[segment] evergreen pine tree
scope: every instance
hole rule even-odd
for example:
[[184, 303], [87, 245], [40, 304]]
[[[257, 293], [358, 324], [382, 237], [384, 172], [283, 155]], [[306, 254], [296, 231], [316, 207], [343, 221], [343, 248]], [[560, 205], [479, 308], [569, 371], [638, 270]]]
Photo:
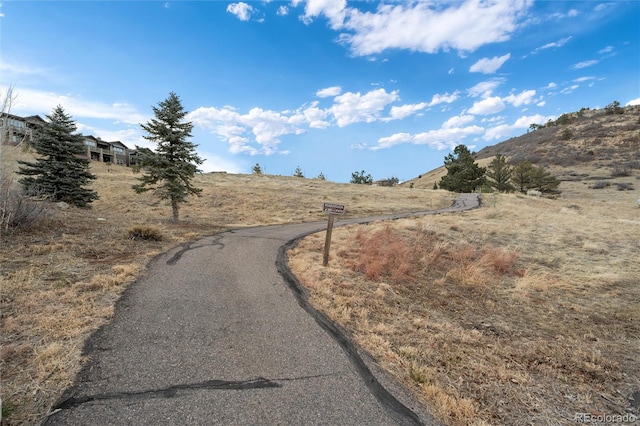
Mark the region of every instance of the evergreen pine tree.
[[517, 164], [513, 167], [512, 172], [512, 180], [517, 190], [522, 193], [526, 193], [528, 189], [532, 189], [534, 187], [533, 176], [535, 167], [530, 162], [526, 161]]
[[485, 182], [485, 176], [486, 169], [478, 165], [474, 160], [473, 155], [465, 145], [459, 145], [454, 148], [454, 153], [450, 154], [445, 157], [445, 167], [448, 173], [440, 179], [439, 188], [455, 192], [464, 193], [474, 192], [478, 188]]
[[134, 185], [133, 189], [138, 193], [154, 190], [154, 195], [163, 200], [168, 200], [172, 208], [172, 221], [177, 224], [179, 217], [179, 204], [184, 203], [188, 195], [199, 195], [203, 190], [195, 187], [192, 182], [195, 173], [199, 172], [198, 166], [204, 162], [195, 151], [196, 145], [187, 141], [191, 134], [194, 125], [190, 122], [182, 122], [187, 113], [183, 108], [179, 98], [175, 93], [171, 92], [168, 98], [159, 103], [157, 107], [152, 107], [155, 117], [145, 124], [141, 124], [142, 129], [147, 132], [144, 138], [157, 144], [156, 152], [138, 147], [140, 159], [139, 164], [145, 175], [137, 179], [142, 183]]
[[516, 188], [510, 183], [512, 172], [511, 167], [507, 164], [506, 159], [503, 155], [497, 154], [495, 158], [491, 162], [488, 167], [486, 174], [487, 179], [487, 183], [490, 187], [499, 192], [511, 192]]
[[523, 162], [513, 166], [512, 176], [512, 180], [516, 187], [520, 192], [525, 193], [530, 189], [534, 189], [546, 194], [557, 194], [561, 192], [557, 189], [561, 182], [544, 167], [537, 167], [529, 162]]
[[19, 180], [25, 193], [32, 196], [36, 195], [45, 197], [53, 201], [62, 201], [78, 207], [87, 207], [99, 197], [96, 192], [85, 187], [97, 177], [90, 173], [90, 160], [78, 157], [85, 153], [82, 135], [74, 133], [77, 129], [75, 122], [70, 116], [66, 114], [62, 106], [57, 106], [50, 115], [46, 116], [49, 121], [38, 130], [34, 136], [32, 144], [39, 157], [35, 162], [18, 161], [23, 166], [18, 169], [18, 174], [26, 176]]

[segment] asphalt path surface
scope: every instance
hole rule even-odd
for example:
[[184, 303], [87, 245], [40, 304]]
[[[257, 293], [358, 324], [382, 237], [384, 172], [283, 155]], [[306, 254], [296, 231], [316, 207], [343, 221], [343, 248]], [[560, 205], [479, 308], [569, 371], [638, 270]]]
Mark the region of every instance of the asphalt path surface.
[[[403, 425], [436, 424], [425, 409], [403, 388], [378, 369], [375, 363], [353, 345], [342, 331], [307, 303], [306, 293], [286, 266], [286, 250], [302, 236], [326, 229], [326, 221], [230, 230], [177, 247], [153, 259], [147, 275], [130, 286], [117, 303], [113, 319], [87, 339], [83, 353], [90, 359], [44, 421], [48, 425]], [[426, 212], [341, 220], [337, 219], [334, 226], [421, 215], [453, 212], [479, 207], [478, 194], [461, 194], [451, 208]]]

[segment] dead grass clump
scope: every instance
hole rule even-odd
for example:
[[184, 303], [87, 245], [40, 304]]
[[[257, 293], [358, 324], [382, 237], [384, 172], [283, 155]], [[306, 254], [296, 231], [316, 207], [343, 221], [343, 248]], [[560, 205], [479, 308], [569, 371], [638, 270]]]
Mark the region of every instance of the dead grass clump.
[[163, 239], [162, 232], [157, 226], [149, 225], [135, 225], [130, 227], [128, 231], [128, 235], [131, 240], [157, 241], [161, 241]]
[[395, 283], [402, 283], [414, 281], [412, 270], [417, 259], [416, 253], [410, 247], [407, 241], [393, 232], [391, 227], [388, 226], [368, 237], [364, 232], [358, 232], [355, 237], [360, 247], [357, 258], [354, 262], [353, 267], [355, 271], [362, 272], [369, 280], [377, 280], [383, 277], [387, 277]]

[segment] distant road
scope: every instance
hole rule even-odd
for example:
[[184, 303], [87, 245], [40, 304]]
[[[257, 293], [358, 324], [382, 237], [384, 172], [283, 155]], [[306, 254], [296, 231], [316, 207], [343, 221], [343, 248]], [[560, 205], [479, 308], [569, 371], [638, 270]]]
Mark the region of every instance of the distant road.
[[[404, 389], [391, 380], [361, 353], [322, 315], [311, 309], [286, 265], [284, 254], [288, 245], [301, 236], [323, 230], [327, 223], [316, 222], [231, 230], [178, 247], [154, 259], [147, 275], [130, 286], [118, 302], [113, 319], [88, 339], [84, 352], [90, 359], [44, 423], [50, 425], [411, 425], [436, 423]], [[462, 194], [451, 208], [428, 212], [391, 215], [336, 221], [336, 226], [418, 215], [453, 212], [479, 207], [478, 194]]]

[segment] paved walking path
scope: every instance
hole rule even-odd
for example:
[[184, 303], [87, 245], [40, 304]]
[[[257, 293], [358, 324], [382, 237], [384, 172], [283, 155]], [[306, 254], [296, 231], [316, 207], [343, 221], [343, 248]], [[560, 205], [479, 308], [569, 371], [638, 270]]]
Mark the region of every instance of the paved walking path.
[[[326, 228], [325, 222], [249, 228], [224, 232], [173, 249], [153, 261], [146, 276], [130, 286], [117, 303], [114, 318], [90, 337], [85, 345], [85, 354], [91, 358], [46, 420], [45, 425], [347, 425], [435, 424], [424, 409], [362, 354], [324, 317], [309, 306], [297, 282], [286, 266], [285, 248], [296, 238]], [[478, 207], [479, 201], [477, 194], [462, 194], [451, 208], [419, 214], [445, 213]], [[335, 226], [404, 217], [410, 215], [389, 215], [362, 219], [337, 220]]]

